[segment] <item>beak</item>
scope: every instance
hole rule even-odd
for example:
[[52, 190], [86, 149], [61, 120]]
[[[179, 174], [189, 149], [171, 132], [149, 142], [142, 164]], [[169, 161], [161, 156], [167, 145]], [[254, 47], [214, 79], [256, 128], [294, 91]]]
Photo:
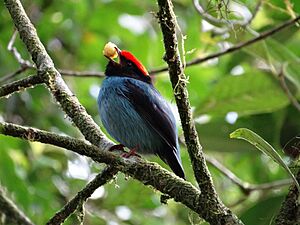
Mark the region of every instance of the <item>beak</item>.
[[121, 53], [121, 51], [118, 47], [114, 47], [118, 55], [119, 60], [117, 61], [116, 62], [113, 58], [106, 56], [105, 56], [108, 60], [115, 64], [120, 65], [121, 61], [120, 57]]
[[117, 52], [118, 56], [120, 56], [121, 52], [121, 50], [117, 47], [115, 47], [115, 48]]

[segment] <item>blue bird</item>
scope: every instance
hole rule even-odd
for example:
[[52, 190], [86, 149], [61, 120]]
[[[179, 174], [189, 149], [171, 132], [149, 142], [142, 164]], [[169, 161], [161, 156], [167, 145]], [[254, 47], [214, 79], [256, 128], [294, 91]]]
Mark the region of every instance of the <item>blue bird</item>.
[[110, 135], [121, 144], [116, 146], [125, 146], [133, 152], [144, 154], [153, 154], [157, 155], [167, 164], [168, 164], [175, 174], [184, 179], [185, 175], [181, 162], [177, 131], [174, 116], [170, 107], [166, 101], [155, 88], [147, 71], [143, 65], [128, 51], [121, 50], [114, 46], [114, 50], [116, 51], [119, 58], [119, 62], [114, 61], [108, 54], [103, 53], [109, 60], [105, 72], [106, 76], [102, 84], [97, 100], [100, 117], [103, 125]]

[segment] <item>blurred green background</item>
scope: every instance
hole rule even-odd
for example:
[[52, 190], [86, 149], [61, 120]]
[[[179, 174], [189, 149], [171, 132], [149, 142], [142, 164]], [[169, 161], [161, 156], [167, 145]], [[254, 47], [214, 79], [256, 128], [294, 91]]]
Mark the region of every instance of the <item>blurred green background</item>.
[[[236, 52], [201, 64], [186, 68], [185, 72], [189, 79], [188, 89], [201, 142], [207, 155], [215, 157], [245, 182], [256, 184], [274, 181], [288, 178], [287, 173], [270, 159], [245, 142], [238, 140], [229, 139], [229, 134], [238, 128], [245, 127], [254, 131], [270, 142], [289, 163], [289, 159], [282, 152], [283, 145], [300, 133], [300, 113], [292, 105], [281, 87], [277, 77], [282, 67], [290, 91], [299, 99], [300, 81], [300, 37], [299, 26], [293, 26], [265, 40]], [[149, 70], [159, 68], [166, 65], [163, 60], [164, 51], [161, 32], [156, 18], [157, 6], [155, 1], [121, 0], [69, 0], [65, 1], [41, 0], [31, 1], [23, 0], [24, 7], [35, 25], [41, 40], [59, 69], [104, 71], [107, 60], [102, 55], [103, 46], [109, 41], [116, 43], [120, 48], [128, 50], [138, 57]], [[52, 146], [35, 143], [30, 143], [13, 138], [0, 136], [0, 182], [21, 209], [37, 224], [43, 224], [103, 168], [88, 159]], [[120, 173], [116, 179], [98, 190], [85, 206], [86, 212], [84, 225], [103, 224], [107, 225], [130, 224], [164, 225], [202, 224], [189, 209], [170, 200], [168, 205], [160, 205], [160, 194], [132, 179], [128, 179]], [[222, 50], [227, 47], [254, 37], [256, 32], [262, 32], [290, 19], [300, 11], [300, 4], [295, 0], [264, 0], [249, 28], [238, 26], [209, 24], [200, 17], [190, 0], [174, 0], [175, 11], [182, 33], [187, 36], [184, 41], [186, 61]], [[38, 86], [24, 92], [16, 93], [0, 101], [0, 119], [4, 121], [29, 126], [76, 137], [83, 138], [54, 101], [44, 86]], [[276, 213], [284, 197], [287, 193], [288, 187], [275, 190], [253, 192], [247, 197], [240, 189], [217, 170], [209, 165], [214, 182], [221, 199], [247, 224], [270, 224]], [[63, 77], [68, 85], [97, 123], [101, 124], [97, 113], [96, 99], [102, 79], [85, 77]], [[242, 20], [249, 18], [255, 9], [257, 2], [248, 0], [232, 1], [226, 8], [223, 1], [202, 1], [206, 12], [217, 18]], [[13, 23], [3, 3], [0, 6], [0, 55], [1, 77], [18, 69], [19, 65], [7, 49], [7, 45], [13, 33]], [[155, 85], [164, 96], [176, 107], [167, 73], [155, 74]], [[181, 145], [181, 153], [188, 180], [196, 185], [186, 149]], [[25, 59], [29, 59], [29, 55], [18, 37], [15, 45]], [[64, 224], [80, 224], [74, 215]], [[29, 70], [13, 79], [21, 78], [36, 72]], [[149, 160], [157, 162], [164, 166], [157, 158], [150, 156]], [[182, 135], [181, 127], [178, 132]]]

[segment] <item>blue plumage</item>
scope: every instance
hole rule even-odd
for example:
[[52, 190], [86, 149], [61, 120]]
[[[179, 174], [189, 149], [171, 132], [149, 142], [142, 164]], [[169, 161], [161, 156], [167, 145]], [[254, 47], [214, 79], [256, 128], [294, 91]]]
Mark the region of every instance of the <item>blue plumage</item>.
[[134, 107], [126, 97], [125, 93], [129, 91], [123, 83], [129, 80], [138, 86], [150, 96], [151, 101], [157, 102], [160, 98], [157, 93], [157, 92], [147, 86], [141, 81], [125, 77], [106, 77], [102, 84], [101, 91], [99, 92], [98, 103], [101, 120], [108, 133], [119, 142], [131, 149], [139, 145], [141, 154], [153, 153], [153, 149], [159, 148], [160, 144], [159, 135], [153, 132], [149, 129], [147, 124], [136, 111]]
[[[153, 86], [150, 80], [145, 80], [145, 74], [139, 74], [138, 70], [131, 69], [131, 73], [124, 66], [128, 67], [128, 58], [123, 57], [120, 50], [120, 64], [111, 60], [108, 65], [106, 71], [106, 77], [103, 82], [98, 97], [98, 106], [101, 119], [104, 127], [111, 136], [119, 142], [130, 149], [137, 148], [137, 152], [143, 154], [156, 154], [165, 162], [166, 162], [177, 175], [184, 178], [184, 172], [181, 164], [175, 120], [174, 116], [168, 104]], [[131, 57], [130, 61], [134, 62]]]

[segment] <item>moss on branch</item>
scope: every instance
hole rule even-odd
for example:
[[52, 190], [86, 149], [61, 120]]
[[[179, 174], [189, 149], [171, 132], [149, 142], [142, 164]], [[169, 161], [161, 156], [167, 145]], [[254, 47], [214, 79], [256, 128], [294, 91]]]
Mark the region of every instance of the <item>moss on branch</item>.
[[226, 208], [219, 198], [212, 183], [212, 179], [207, 167], [201, 145], [200, 144], [193, 118], [186, 85], [186, 77], [183, 70], [183, 66], [180, 59], [176, 34], [176, 27], [177, 23], [171, 0], [158, 0], [159, 11], [157, 15], [158, 16], [161, 27], [165, 49], [165, 56], [164, 58], [168, 65], [170, 78], [174, 92], [174, 94], [180, 117], [186, 144], [193, 168], [195, 177], [202, 193], [198, 203], [202, 209], [202, 213], [198, 214], [211, 224], [243, 224], [228, 208]]
[[42, 143], [49, 144], [64, 148], [74, 152], [91, 158], [98, 163], [105, 163], [112, 166], [126, 174], [138, 180], [145, 185], [149, 185], [174, 199], [176, 201], [180, 202], [201, 215], [210, 209], [203, 209], [204, 200], [199, 199], [201, 194], [199, 190], [195, 188], [192, 184], [176, 176], [172, 173], [155, 163], [151, 163], [138, 157], [124, 158], [117, 154], [114, 154], [108, 151], [101, 151], [99, 148], [84, 141], [69, 137], [33, 128], [7, 123], [0, 123], [0, 133], [3, 134], [31, 141], [37, 141]]

